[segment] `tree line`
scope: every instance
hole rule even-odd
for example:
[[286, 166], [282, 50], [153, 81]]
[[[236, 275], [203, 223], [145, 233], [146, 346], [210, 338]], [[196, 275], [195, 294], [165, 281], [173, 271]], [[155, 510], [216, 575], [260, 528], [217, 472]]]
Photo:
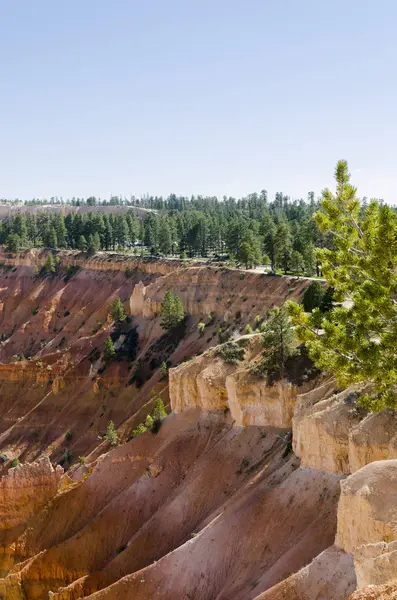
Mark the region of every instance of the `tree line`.
[[11, 253], [30, 247], [61, 248], [96, 251], [122, 250], [127, 247], [142, 246], [150, 252], [170, 256], [207, 258], [213, 256], [226, 255], [247, 267], [268, 263], [272, 268], [294, 273], [319, 274], [319, 266], [315, 256], [315, 247], [329, 247], [329, 236], [319, 231], [312, 217], [318, 206], [312, 193], [307, 200], [292, 201], [286, 196], [278, 193], [270, 203], [264, 192], [241, 200], [229, 199], [220, 202], [215, 198], [194, 198], [189, 200], [172, 196], [162, 203], [157, 212], [150, 212], [142, 218], [138, 218], [132, 209], [123, 215], [90, 212], [86, 214], [55, 214], [44, 210], [38, 213], [22, 212], [14, 216], [7, 217], [0, 222], [0, 243], [5, 244]]

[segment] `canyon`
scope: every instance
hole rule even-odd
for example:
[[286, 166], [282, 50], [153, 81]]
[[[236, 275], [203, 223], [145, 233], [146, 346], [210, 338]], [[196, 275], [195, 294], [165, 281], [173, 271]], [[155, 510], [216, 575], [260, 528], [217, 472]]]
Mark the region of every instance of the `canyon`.
[[[255, 373], [263, 351], [261, 333], [249, 333], [268, 311], [290, 299], [299, 300], [308, 284], [306, 279], [282, 277], [200, 263], [109, 254], [58, 252], [56, 273], [44, 274], [47, 252], [31, 251], [14, 256], [0, 254], [0, 597], [9, 600], [148, 599], [233, 600], [352, 600], [397, 598], [397, 417], [391, 410], [371, 414], [356, 405], [365, 385], [340, 389], [330, 375], [319, 373], [303, 354], [291, 360], [288, 377], [271, 384]], [[181, 298], [188, 316], [175, 330], [166, 332], [161, 326], [161, 302], [169, 289]], [[169, 414], [157, 432], [148, 431], [134, 438], [133, 431], [144, 420], [161, 397]], [[127, 314], [127, 321], [115, 325], [109, 317], [109, 305], [118, 296]], [[219, 349], [226, 343], [237, 344], [242, 351], [239, 362], [227, 362]], [[110, 334], [117, 353], [110, 362], [103, 359], [104, 341]], [[120, 443], [112, 447], [105, 435], [109, 422], [114, 422]], [[169, 371], [165, 377], [161, 367], [165, 362]]]

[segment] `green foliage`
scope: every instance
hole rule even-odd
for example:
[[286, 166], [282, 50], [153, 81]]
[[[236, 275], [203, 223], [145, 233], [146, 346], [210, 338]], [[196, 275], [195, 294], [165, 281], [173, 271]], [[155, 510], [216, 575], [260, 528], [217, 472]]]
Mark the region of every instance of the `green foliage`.
[[253, 329], [251, 325], [248, 323], [245, 328], [245, 332], [248, 334], [252, 334], [253, 333]]
[[109, 308], [109, 312], [114, 322], [120, 322], [125, 321], [127, 317], [122, 303], [120, 299], [120, 297], [116, 297], [111, 304]]
[[302, 272], [304, 268], [304, 259], [302, 255], [299, 251], [295, 250], [293, 250], [291, 255], [290, 268], [292, 272], [292, 273], [297, 274]]
[[78, 463], [79, 461], [80, 465], [85, 465], [87, 462], [87, 458], [84, 456], [79, 456], [78, 459]]
[[228, 342], [218, 348], [216, 352], [217, 356], [220, 356], [226, 363], [231, 364], [237, 364], [244, 359], [245, 352], [244, 348], [240, 346], [236, 343]]
[[115, 355], [116, 353], [114, 345], [110, 336], [106, 338], [104, 346], [104, 359], [107, 361], [111, 360]]
[[72, 265], [68, 264], [65, 268], [66, 272], [65, 281], [67, 281], [71, 279], [81, 268], [79, 265]]
[[167, 415], [163, 402], [161, 398], [157, 398], [155, 404], [154, 408], [151, 413], [147, 415], [145, 423], [141, 423], [131, 432], [131, 437], [134, 438], [144, 433], [149, 430], [156, 434], [160, 427], [162, 422]]
[[17, 467], [20, 463], [20, 461], [18, 457], [16, 457], [13, 459], [12, 460], [10, 465], [12, 469], [13, 468]]
[[171, 291], [167, 291], [164, 297], [161, 307], [161, 326], [165, 329], [174, 329], [177, 325], [183, 321], [185, 315], [184, 308], [183, 304], [180, 298]]
[[252, 230], [249, 229], [243, 234], [241, 243], [236, 254], [237, 259], [244, 264], [247, 269], [255, 266], [261, 263], [262, 257], [262, 253], [260, 243], [258, 237], [254, 235]]
[[325, 290], [325, 291], [322, 297], [321, 302], [319, 307], [321, 312], [325, 314], [331, 311], [333, 307], [334, 299], [334, 289], [330, 286], [328, 286]]
[[46, 261], [40, 270], [40, 274], [54, 274], [56, 271], [56, 264], [53, 256], [50, 252], [47, 257]]
[[112, 446], [116, 446], [119, 442], [119, 438], [114, 424], [113, 421], [109, 421], [106, 432], [103, 438], [106, 441]]
[[155, 406], [151, 414], [153, 418], [154, 421], [162, 421], [167, 415], [164, 404], [163, 400], [161, 398], [157, 398], [155, 404]]
[[168, 377], [168, 366], [166, 361], [164, 361], [161, 363], [160, 370], [160, 375], [162, 380], [167, 379]]
[[132, 437], [134, 438], [139, 436], [147, 431], [147, 429], [143, 423], [140, 423], [132, 432]]
[[69, 429], [69, 431], [67, 431], [65, 435], [65, 439], [66, 441], [70, 441], [71, 440], [73, 436], [72, 437], [72, 433]]
[[6, 251], [12, 253], [17, 253], [20, 251], [21, 247], [21, 239], [19, 235], [11, 233], [7, 238], [6, 243]]
[[144, 424], [147, 429], [150, 429], [153, 425], [154, 421], [153, 417], [149, 414], [150, 415], [147, 415], [145, 422], [145, 424]]
[[315, 219], [320, 231], [332, 237], [332, 246], [317, 251], [323, 273], [339, 304], [323, 316], [317, 308], [310, 315], [305, 314], [301, 306], [290, 304], [289, 311], [296, 326], [297, 335], [306, 345], [313, 360], [318, 367], [334, 374], [339, 384], [344, 385], [360, 382], [372, 382], [374, 393], [361, 399], [361, 403], [373, 410], [379, 410], [385, 407], [397, 408], [397, 356], [396, 351], [397, 321], [397, 217], [392, 208], [374, 201], [364, 208], [360, 207], [355, 187], [351, 185], [347, 162], [342, 160], [337, 163], [335, 172], [336, 194], [327, 189], [322, 192], [321, 211], [316, 212]]
[[318, 281], [312, 281], [306, 289], [303, 296], [303, 307], [306, 312], [312, 312], [314, 308], [318, 308], [321, 305], [324, 294], [324, 290], [322, 284]]
[[80, 235], [77, 240], [76, 248], [79, 250], [84, 251], [87, 249], [87, 241], [84, 235]]
[[274, 309], [269, 312], [268, 320], [263, 323], [260, 328], [262, 335], [263, 354], [261, 364], [254, 370], [259, 374], [266, 374], [269, 381], [278, 380], [286, 375], [286, 365], [289, 358], [296, 354], [293, 326], [285, 308], [283, 307]]
[[205, 323], [201, 322], [199, 324], [198, 322], [197, 328], [200, 336], [201, 338], [204, 334], [205, 327]]

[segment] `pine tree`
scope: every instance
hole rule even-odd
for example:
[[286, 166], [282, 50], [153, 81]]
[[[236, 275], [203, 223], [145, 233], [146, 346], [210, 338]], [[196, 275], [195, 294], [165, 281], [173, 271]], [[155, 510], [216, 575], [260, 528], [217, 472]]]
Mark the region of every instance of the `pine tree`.
[[118, 435], [114, 424], [113, 421], [109, 421], [109, 422], [107, 426], [106, 434], [104, 436], [104, 440], [105, 440], [112, 446], [116, 446], [119, 442], [119, 437]]
[[125, 312], [124, 307], [121, 301], [120, 297], [116, 297], [112, 302], [109, 309], [110, 314], [114, 322], [121, 322], [126, 320], [127, 316]]
[[114, 345], [110, 336], [106, 338], [104, 346], [104, 359], [107, 361], [111, 360], [115, 355], [116, 353]]
[[6, 251], [12, 253], [17, 253], [20, 251], [21, 247], [21, 240], [18, 234], [11, 234], [7, 236], [6, 247]]
[[44, 272], [48, 274], [52, 274], [56, 272], [56, 266], [54, 258], [51, 252], [48, 256], [44, 265]]
[[172, 329], [182, 322], [185, 316], [183, 303], [179, 297], [169, 290], [165, 295], [161, 307], [161, 326], [165, 329]]
[[323, 273], [329, 285], [334, 288], [336, 300], [341, 303], [322, 317], [319, 308], [309, 315], [303, 312], [303, 307], [290, 303], [289, 309], [301, 340], [305, 342], [310, 355], [318, 367], [334, 374], [341, 386], [357, 382], [371, 382], [374, 392], [360, 399], [360, 403], [376, 411], [386, 407], [397, 408], [397, 356], [396, 351], [397, 325], [397, 217], [392, 208], [374, 201], [361, 211], [356, 188], [351, 185], [347, 161], [338, 161], [335, 171], [336, 195], [326, 188], [323, 192], [320, 211], [314, 216], [321, 232], [332, 235], [332, 247], [318, 251]]
[[45, 244], [48, 248], [55, 249], [58, 247], [58, 243], [57, 236], [54, 226], [50, 226], [45, 233]]
[[163, 400], [161, 398], [157, 398], [154, 409], [153, 410], [151, 414], [152, 417], [154, 421], [162, 421], [167, 415], [164, 404]]
[[84, 235], [80, 235], [78, 238], [76, 248], [81, 251], [85, 251], [87, 248], [87, 243], [86, 239]]
[[281, 267], [286, 274], [290, 268], [290, 264], [292, 252], [292, 237], [289, 225], [286, 221], [283, 221], [278, 225], [274, 240], [274, 245], [275, 261], [276, 265]]
[[247, 269], [252, 267], [260, 263], [262, 259], [262, 254], [260, 244], [258, 239], [251, 230], [247, 230], [244, 234], [239, 248], [237, 252], [237, 259], [243, 263]]
[[162, 222], [159, 232], [159, 251], [166, 255], [170, 254], [172, 246], [171, 233], [169, 225], [166, 219]]
[[290, 265], [291, 267], [291, 271], [295, 274], [301, 273], [303, 269], [304, 263], [303, 257], [301, 253], [297, 250], [293, 250], [291, 256], [291, 261]]
[[318, 281], [312, 281], [306, 289], [303, 296], [303, 307], [306, 312], [312, 312], [316, 308], [320, 307], [324, 294], [324, 290], [322, 284]]
[[271, 266], [271, 270], [274, 271], [275, 269], [275, 249], [274, 245], [276, 232], [276, 227], [274, 221], [271, 216], [269, 212], [266, 210], [262, 221], [260, 225], [259, 233], [260, 233], [263, 239], [263, 246], [264, 252], [270, 259]]
[[306, 276], [310, 277], [314, 274], [316, 267], [316, 259], [314, 246], [312, 242], [309, 242], [305, 247], [303, 251], [304, 272]]
[[270, 381], [277, 380], [286, 375], [286, 366], [288, 359], [296, 353], [294, 341], [294, 333], [291, 321], [285, 308], [284, 307], [274, 309], [270, 312], [268, 320], [262, 324], [260, 329], [263, 336], [262, 342], [264, 350], [263, 357], [260, 367], [260, 371], [266, 373]]

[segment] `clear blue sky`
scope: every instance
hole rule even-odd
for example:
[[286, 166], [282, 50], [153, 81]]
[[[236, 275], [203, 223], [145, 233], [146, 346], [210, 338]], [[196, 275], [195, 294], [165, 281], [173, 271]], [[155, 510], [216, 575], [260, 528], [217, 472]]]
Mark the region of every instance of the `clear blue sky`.
[[384, 197], [389, 203], [397, 200], [396, 186], [397, 104], [397, 2], [391, 0], [123, 0], [1, 0], [0, 5], [0, 197], [40, 197], [154, 193], [240, 195], [265, 188], [272, 194], [279, 190], [297, 198], [331, 185], [336, 159], [346, 157], [361, 195]]

